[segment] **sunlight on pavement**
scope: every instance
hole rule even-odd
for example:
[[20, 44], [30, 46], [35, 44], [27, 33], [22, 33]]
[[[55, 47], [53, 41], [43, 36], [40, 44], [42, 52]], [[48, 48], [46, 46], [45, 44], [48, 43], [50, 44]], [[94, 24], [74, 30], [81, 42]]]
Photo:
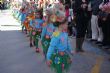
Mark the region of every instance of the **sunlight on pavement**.
[[21, 26], [19, 22], [18, 24], [18, 21], [13, 18], [13, 15], [12, 17], [10, 10], [9, 12], [5, 13], [7, 12], [2, 12], [0, 15], [0, 30], [2, 31], [15, 30], [21, 30]]
[[21, 30], [21, 27], [12, 27], [8, 26], [6, 27], [1, 27], [0, 29], [1, 31], [5, 31], [16, 30]]

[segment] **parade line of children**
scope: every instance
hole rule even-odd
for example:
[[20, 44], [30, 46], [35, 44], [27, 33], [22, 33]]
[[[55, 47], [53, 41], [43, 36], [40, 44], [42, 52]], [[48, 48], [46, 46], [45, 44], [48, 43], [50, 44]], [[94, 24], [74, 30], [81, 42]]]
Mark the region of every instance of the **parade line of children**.
[[[38, 8], [37, 9], [37, 4], [33, 3], [23, 3], [26, 5], [22, 5], [22, 6], [19, 10], [21, 11], [17, 11], [13, 12], [15, 18], [21, 21], [22, 29], [23, 33], [25, 31], [28, 36], [29, 38], [30, 36], [30, 47], [36, 46], [36, 52], [38, 53], [42, 52], [40, 51], [42, 50], [48, 66], [54, 68], [55, 72], [58, 73], [62, 73], [68, 70], [72, 62], [70, 55], [73, 55], [73, 50], [70, 44], [68, 37], [67, 29], [68, 27], [68, 21], [65, 15], [65, 9], [63, 5], [64, 4], [58, 3], [54, 3], [50, 5], [47, 6], [46, 11], [46, 15], [44, 20], [43, 17], [43, 10]], [[38, 47], [39, 42], [38, 44], [39, 41], [41, 45], [42, 43], [42, 49]]]

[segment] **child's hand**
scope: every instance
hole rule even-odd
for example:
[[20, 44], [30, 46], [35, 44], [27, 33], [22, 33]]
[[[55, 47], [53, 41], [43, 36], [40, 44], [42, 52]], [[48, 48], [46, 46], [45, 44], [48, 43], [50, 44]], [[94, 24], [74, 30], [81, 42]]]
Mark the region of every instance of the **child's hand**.
[[51, 62], [53, 61], [49, 60], [46, 62], [49, 67], [51, 67], [49, 66], [53, 63]]
[[32, 32], [33, 35], [37, 35], [36, 34], [35, 30], [34, 32]]

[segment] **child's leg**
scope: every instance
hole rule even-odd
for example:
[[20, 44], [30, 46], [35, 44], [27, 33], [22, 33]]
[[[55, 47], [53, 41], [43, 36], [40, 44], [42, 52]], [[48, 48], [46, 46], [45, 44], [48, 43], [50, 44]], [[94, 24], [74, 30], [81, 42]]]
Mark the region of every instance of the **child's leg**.
[[48, 43], [50, 43], [50, 39], [48, 39], [44, 38], [42, 42], [43, 52], [46, 59], [46, 55], [50, 44]]
[[39, 39], [37, 38], [36, 37], [34, 41], [35, 41], [36, 52], [39, 52], [38, 43]]
[[46, 56], [47, 44], [48, 43], [45, 38], [42, 40], [42, 41], [43, 53], [46, 59]]
[[22, 33], [24, 30], [24, 25], [22, 24], [21, 23], [22, 27]]
[[32, 31], [30, 31], [30, 47], [34, 46], [32, 44]]
[[32, 37], [30, 37], [30, 47], [34, 46], [32, 44]]
[[36, 31], [34, 38], [35, 45], [36, 49], [36, 52], [39, 52], [38, 41], [39, 43], [39, 36], [40, 36], [38, 31]]

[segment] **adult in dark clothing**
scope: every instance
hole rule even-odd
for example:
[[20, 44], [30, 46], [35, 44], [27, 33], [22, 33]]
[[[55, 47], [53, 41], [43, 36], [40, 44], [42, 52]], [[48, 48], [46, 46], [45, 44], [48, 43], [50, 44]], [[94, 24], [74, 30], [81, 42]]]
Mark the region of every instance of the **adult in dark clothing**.
[[92, 13], [91, 2], [89, 2], [88, 8], [90, 20], [89, 21], [87, 29], [86, 36], [87, 39], [91, 39], [92, 38], [92, 34], [91, 25], [91, 21]]
[[[110, 25], [110, 14], [106, 12], [102, 11], [100, 11], [99, 14], [99, 21], [98, 19], [99, 27], [103, 28], [102, 29], [103, 35], [102, 47], [105, 49], [109, 49], [110, 47], [110, 27], [109, 29]], [[103, 3], [105, 4], [110, 1], [108, 0], [104, 0]]]
[[105, 12], [101, 12], [100, 15], [98, 22], [100, 27], [102, 27], [103, 35], [104, 36], [103, 40], [102, 45], [104, 49], [110, 49], [110, 14]]
[[90, 20], [90, 19], [89, 15], [90, 17], [89, 13], [90, 14], [88, 10], [88, 5], [89, 1], [87, 0], [75, 0], [75, 3], [73, 9], [74, 7], [74, 13], [76, 17], [75, 21], [76, 19], [76, 28], [77, 32], [76, 39], [76, 52], [83, 52], [82, 46], [84, 41], [84, 39], [86, 32], [89, 20]]
[[104, 26], [102, 26], [104, 34], [103, 45], [106, 46], [105, 49], [110, 49], [110, 14], [107, 15], [109, 16], [107, 16], [105, 24], [102, 25]]

